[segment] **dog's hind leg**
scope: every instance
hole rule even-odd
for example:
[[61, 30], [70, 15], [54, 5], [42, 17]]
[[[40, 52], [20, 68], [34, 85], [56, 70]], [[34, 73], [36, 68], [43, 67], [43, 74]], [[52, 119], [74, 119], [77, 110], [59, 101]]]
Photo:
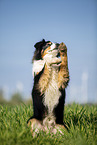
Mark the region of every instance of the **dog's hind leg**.
[[34, 118], [32, 119], [30, 119], [28, 123], [28, 127], [29, 125], [31, 128], [32, 136], [35, 137], [40, 133], [38, 132], [43, 130], [43, 128], [41, 123], [42, 122]]

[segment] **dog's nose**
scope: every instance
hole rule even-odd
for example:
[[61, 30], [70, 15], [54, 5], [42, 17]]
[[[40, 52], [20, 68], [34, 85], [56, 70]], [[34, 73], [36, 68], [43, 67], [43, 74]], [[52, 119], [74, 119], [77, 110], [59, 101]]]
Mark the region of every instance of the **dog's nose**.
[[56, 43], [56, 46], [59, 47], [59, 43]]

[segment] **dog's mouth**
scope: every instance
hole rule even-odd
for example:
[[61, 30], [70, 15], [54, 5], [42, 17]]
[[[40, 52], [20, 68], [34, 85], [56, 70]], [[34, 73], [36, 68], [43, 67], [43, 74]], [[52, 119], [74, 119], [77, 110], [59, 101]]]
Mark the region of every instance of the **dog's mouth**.
[[55, 50], [58, 50], [58, 48], [53, 48], [55, 49], [48, 50], [48, 52], [51, 52]]

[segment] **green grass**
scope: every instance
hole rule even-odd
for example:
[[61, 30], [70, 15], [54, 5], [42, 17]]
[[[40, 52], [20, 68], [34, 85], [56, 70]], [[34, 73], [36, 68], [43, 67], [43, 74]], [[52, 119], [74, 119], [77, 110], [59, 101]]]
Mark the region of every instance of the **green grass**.
[[27, 123], [26, 123], [28, 119], [33, 113], [32, 106], [30, 105], [26, 105], [22, 104], [22, 105], [11, 106], [7, 105], [0, 105], [0, 145], [22, 145], [20, 144], [27, 145], [33, 144], [38, 145], [97, 145], [97, 105], [93, 105], [89, 106], [90, 105], [84, 105], [84, 106], [76, 104], [68, 105], [65, 106], [64, 119], [65, 124], [68, 126], [69, 130], [64, 130], [64, 135], [57, 134], [51, 136], [49, 133], [48, 135], [44, 133], [41, 132], [36, 138], [33, 138], [30, 131], [30, 128], [27, 127]]

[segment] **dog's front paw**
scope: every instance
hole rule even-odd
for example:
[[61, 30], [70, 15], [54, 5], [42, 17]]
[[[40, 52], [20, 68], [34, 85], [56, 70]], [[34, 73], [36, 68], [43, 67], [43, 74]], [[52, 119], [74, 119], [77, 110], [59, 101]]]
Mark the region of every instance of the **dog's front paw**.
[[63, 43], [60, 43], [59, 47], [60, 55], [66, 54], [67, 53], [67, 49], [66, 45], [62, 42]]
[[61, 63], [61, 59], [56, 57], [54, 58], [52, 58], [51, 63], [52, 64], [60, 64]]
[[46, 57], [45, 62], [50, 65], [56, 64], [60, 64], [61, 63], [61, 59], [56, 57], [54, 58], [47, 58]]

